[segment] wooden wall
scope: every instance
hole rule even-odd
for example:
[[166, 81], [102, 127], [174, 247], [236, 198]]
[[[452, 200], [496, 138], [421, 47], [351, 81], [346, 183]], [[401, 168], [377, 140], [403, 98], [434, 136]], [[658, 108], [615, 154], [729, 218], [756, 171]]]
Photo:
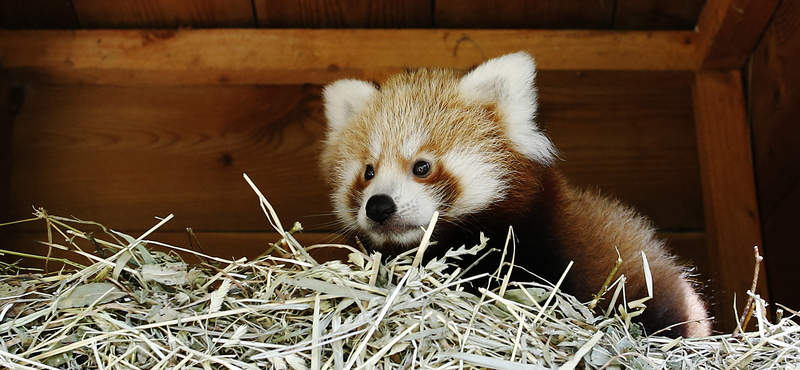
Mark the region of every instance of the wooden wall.
[[[33, 205], [46, 207], [51, 213], [95, 219], [130, 230], [147, 230], [156, 216], [177, 213], [178, 219], [164, 229], [178, 231], [190, 226], [197, 230], [230, 232], [265, 231], [269, 229], [241, 173], [246, 172], [258, 183], [287, 221], [301, 220], [310, 231], [331, 232], [327, 191], [317, 173], [317, 157], [324, 127], [318, 86], [165, 86], [143, 87], [107, 86], [27, 86], [24, 107], [16, 119], [13, 143], [15, 163], [11, 191], [12, 218], [27, 218]], [[666, 232], [702, 232], [703, 213], [691, 101], [691, 75], [679, 72], [541, 72], [539, 77], [541, 113], [540, 120], [562, 153], [564, 171], [578, 185], [596, 187], [634, 204]], [[21, 228], [30, 231], [41, 229], [41, 225], [28, 225]]]
[[800, 5], [795, 1], [782, 1], [754, 54], [750, 68], [750, 104], [753, 135], [754, 157], [767, 270], [773, 301], [784, 304], [791, 308], [800, 307], [800, 290], [797, 286], [797, 267], [800, 263], [800, 239], [797, 232], [800, 228], [800, 118], [800, 65], [796, 62], [800, 56]]
[[344, 0], [337, 1], [315, 0], [130, 0], [113, 2], [102, 0], [5, 0], [0, 3], [0, 28], [20, 29], [123, 28], [174, 28], [181, 27], [204, 28], [254, 27], [273, 28], [482, 28], [505, 29], [511, 28], [590, 29], [693, 29], [705, 0], [629, 0], [609, 1], [587, 0], [518, 0], [495, 2], [472, 0]]

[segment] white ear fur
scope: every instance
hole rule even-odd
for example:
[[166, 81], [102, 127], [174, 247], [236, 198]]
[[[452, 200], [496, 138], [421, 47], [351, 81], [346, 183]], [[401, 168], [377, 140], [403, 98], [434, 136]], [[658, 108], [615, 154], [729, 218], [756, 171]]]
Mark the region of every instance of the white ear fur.
[[462, 78], [459, 84], [459, 91], [463, 98], [479, 104], [495, 104], [506, 127], [506, 132], [518, 151], [529, 158], [544, 163], [550, 163], [556, 154], [552, 143], [539, 129], [534, 121], [537, 107], [537, 97], [534, 82], [536, 72], [534, 62], [531, 56], [523, 51], [492, 59], [482, 64]]
[[377, 90], [373, 84], [365, 81], [350, 79], [342, 79], [326, 86], [323, 91], [323, 98], [326, 118], [328, 122], [329, 132], [334, 134], [347, 126], [354, 115], [359, 112], [372, 97]]

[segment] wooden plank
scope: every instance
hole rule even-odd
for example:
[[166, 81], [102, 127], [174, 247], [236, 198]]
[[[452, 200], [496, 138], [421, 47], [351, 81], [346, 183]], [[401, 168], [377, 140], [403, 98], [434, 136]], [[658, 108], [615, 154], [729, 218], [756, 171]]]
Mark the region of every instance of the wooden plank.
[[563, 161], [559, 165], [572, 183], [583, 188], [599, 188], [603, 193], [612, 195], [636, 206], [639, 211], [655, 220], [659, 228], [667, 230], [702, 230], [704, 226], [702, 198], [691, 95], [692, 73], [608, 72], [549, 72], [540, 74], [538, 80], [540, 99], [539, 121], [554, 141]]
[[[317, 158], [324, 129], [319, 87], [307, 86], [175, 87], [31, 86], [13, 143], [16, 157], [12, 187], [14, 216], [19, 219], [29, 217], [32, 205], [41, 206], [54, 213], [101, 220], [130, 229], [147, 229], [155, 216], [178, 215], [168, 231], [192, 227], [198, 230], [255, 231], [269, 228], [252, 193], [240, 175], [247, 171], [287, 222], [299, 220], [310, 230], [334, 230], [326, 188], [317, 173]], [[564, 172], [577, 186], [598, 188], [617, 196], [653, 218], [660, 228], [670, 230], [701, 230], [703, 226], [700, 184], [690, 97], [690, 73], [614, 72], [577, 73], [544, 71], [539, 74], [540, 121], [562, 152]]]
[[153, 0], [129, 0], [118, 2], [112, 2], [101, 0], [73, 0], [74, 7], [83, 28], [174, 28], [183, 27], [200, 28], [223, 27], [255, 27], [255, 18], [252, 5], [250, 0], [171, 0], [167, 1]]
[[270, 229], [258, 204], [257, 197], [241, 176], [246, 171], [285, 218], [286, 223], [297, 221], [318, 225], [330, 223], [328, 193], [318, 174], [317, 158], [324, 129], [318, 87], [289, 86], [128, 88], [122, 87], [77, 87], [30, 87], [25, 108], [20, 114], [14, 140], [15, 167], [11, 192], [15, 219], [28, 218], [33, 204], [54, 213], [103, 220], [127, 229], [147, 229], [155, 217], [176, 213], [176, 219], [165, 230], [198, 229], [236, 231]]
[[797, 267], [800, 263], [800, 251], [798, 251], [798, 239], [797, 232], [800, 228], [800, 183], [796, 183], [793, 187], [786, 192], [780, 204], [762, 219], [762, 226], [764, 242], [763, 254], [765, 258], [766, 274], [769, 279], [769, 290], [771, 302], [780, 303], [794, 309], [800, 306], [800, 295], [798, 295], [797, 276]]
[[[701, 290], [711, 293], [709, 284], [710, 282], [713, 263], [708, 253], [707, 243], [708, 243], [706, 232], [659, 232], [658, 237], [667, 241], [668, 247], [671, 252], [679, 258], [679, 262], [685, 265], [694, 267], [692, 273], [696, 282], [702, 287]], [[708, 299], [712, 297], [705, 297]]]
[[797, 119], [800, 115], [800, 72], [800, 66], [792, 61], [800, 59], [800, 35], [798, 31], [800, 15], [800, 3], [793, 1], [784, 1], [779, 6], [770, 24], [752, 57], [749, 92], [756, 177], [764, 243], [765, 264], [769, 278], [771, 300], [793, 308], [800, 307], [800, 297], [796, 283], [797, 267], [800, 263], [800, 251], [797, 247], [797, 232], [800, 228], [800, 172], [797, 167], [800, 162], [800, 131], [797, 127]]
[[797, 267], [800, 263], [800, 251], [798, 251], [798, 241], [797, 232], [800, 228], [800, 183], [796, 183], [784, 196], [781, 203], [767, 215], [763, 216], [762, 225], [764, 244], [763, 253], [765, 258], [766, 274], [769, 279], [769, 290], [771, 302], [780, 303], [794, 309], [800, 306], [800, 295], [798, 295], [797, 276]]
[[751, 54], [774, 12], [780, 0], [709, 0], [706, 4], [698, 22], [697, 29], [700, 35], [698, 42], [697, 62], [702, 68], [726, 70], [731, 69], [740, 70]]
[[693, 30], [706, 0], [617, 0], [613, 29], [635, 30]]
[[763, 214], [769, 215], [781, 202], [800, 179], [797, 162], [800, 157], [800, 130], [797, 130], [797, 117], [800, 117], [800, 89], [795, 87], [800, 85], [800, 66], [792, 62], [800, 57], [800, 36], [798, 20], [800, 16], [800, 5], [796, 2], [784, 2], [780, 7], [752, 57], [752, 71], [750, 75], [750, 103], [753, 126], [753, 138], [760, 204]]
[[[733, 312], [733, 298], [737, 296], [736, 310], [741, 313], [746, 299], [746, 291], [750, 289], [754, 264], [753, 247], [762, 245], [751, 154], [750, 135], [743, 97], [741, 74], [737, 71], [699, 71], [696, 76], [694, 92], [694, 102], [706, 221], [711, 258], [716, 264], [713, 281], [722, 306], [721, 328], [727, 331], [735, 327], [736, 318]], [[768, 296], [766, 281], [763, 275], [759, 282], [758, 293], [764, 297]]]
[[563, 1], [541, 1], [517, 0], [494, 2], [475, 0], [436, 0], [435, 5], [435, 22], [437, 27], [442, 28], [516, 29], [607, 29], [611, 26], [614, 13], [614, 2], [608, 1], [583, 0]]
[[417, 67], [470, 67], [488, 58], [519, 50], [528, 50], [536, 58], [540, 70], [692, 70], [694, 66], [693, 32], [643, 32], [427, 30], [276, 30], [218, 29], [211, 30], [144, 31], [140, 30], [22, 31], [0, 31], [0, 63], [16, 78], [35, 83], [64, 84], [139, 85], [170, 84], [320, 84], [344, 77], [355, 77], [380, 80], [390, 73]]
[[255, 0], [254, 5], [258, 18], [259, 26], [267, 28], [433, 28], [433, 21], [432, 12], [433, 2], [428, 0], [400, 0], [396, 1], [382, 0], [343, 0], [334, 2], [322, 0], [308, 0], [304, 1], [288, 0]]
[[70, 29], [79, 28], [80, 25], [70, 0], [4, 0], [0, 2], [0, 28], [9, 29]]
[[[11, 87], [7, 82], [4, 74], [0, 73], [0, 223], [6, 222], [11, 220], [10, 207], [10, 192], [12, 169], [13, 117], [18, 109], [18, 104], [12, 101], [12, 96], [17, 95], [14, 100], [20, 100], [18, 93], [14, 94]], [[4, 230], [0, 227], [0, 237], [5, 236]]]

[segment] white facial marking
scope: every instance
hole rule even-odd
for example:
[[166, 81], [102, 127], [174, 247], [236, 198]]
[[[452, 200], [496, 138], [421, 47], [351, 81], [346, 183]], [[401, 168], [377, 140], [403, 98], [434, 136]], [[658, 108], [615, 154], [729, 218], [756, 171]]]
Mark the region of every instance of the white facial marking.
[[403, 141], [401, 149], [403, 157], [408, 160], [416, 159], [417, 154], [420, 148], [424, 143], [426, 139], [426, 135], [418, 129], [415, 130]]
[[448, 152], [441, 160], [443, 165], [459, 182], [461, 194], [453, 205], [451, 213], [447, 216], [454, 217], [479, 211], [485, 209], [494, 203], [503, 199], [505, 191], [508, 186], [504, 180], [507, 171], [498, 164], [489, 161], [490, 157], [473, 150], [463, 149]]
[[369, 152], [372, 158], [379, 158], [381, 153], [383, 144], [381, 139], [381, 135], [377, 132], [372, 132], [367, 139], [369, 146]]

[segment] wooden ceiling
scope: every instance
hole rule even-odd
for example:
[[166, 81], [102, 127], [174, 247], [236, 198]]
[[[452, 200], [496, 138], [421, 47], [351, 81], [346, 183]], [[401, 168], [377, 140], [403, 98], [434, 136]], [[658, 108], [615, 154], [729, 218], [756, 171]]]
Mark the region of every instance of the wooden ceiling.
[[525, 29], [669, 30], [690, 30], [694, 28], [705, 0], [514, 0], [501, 2], [477, 0], [200, 0], [134, 0], [118, 1], [96, 0], [2, 0], [0, 4], [0, 28], [13, 29], [149, 28], [436, 28]]

